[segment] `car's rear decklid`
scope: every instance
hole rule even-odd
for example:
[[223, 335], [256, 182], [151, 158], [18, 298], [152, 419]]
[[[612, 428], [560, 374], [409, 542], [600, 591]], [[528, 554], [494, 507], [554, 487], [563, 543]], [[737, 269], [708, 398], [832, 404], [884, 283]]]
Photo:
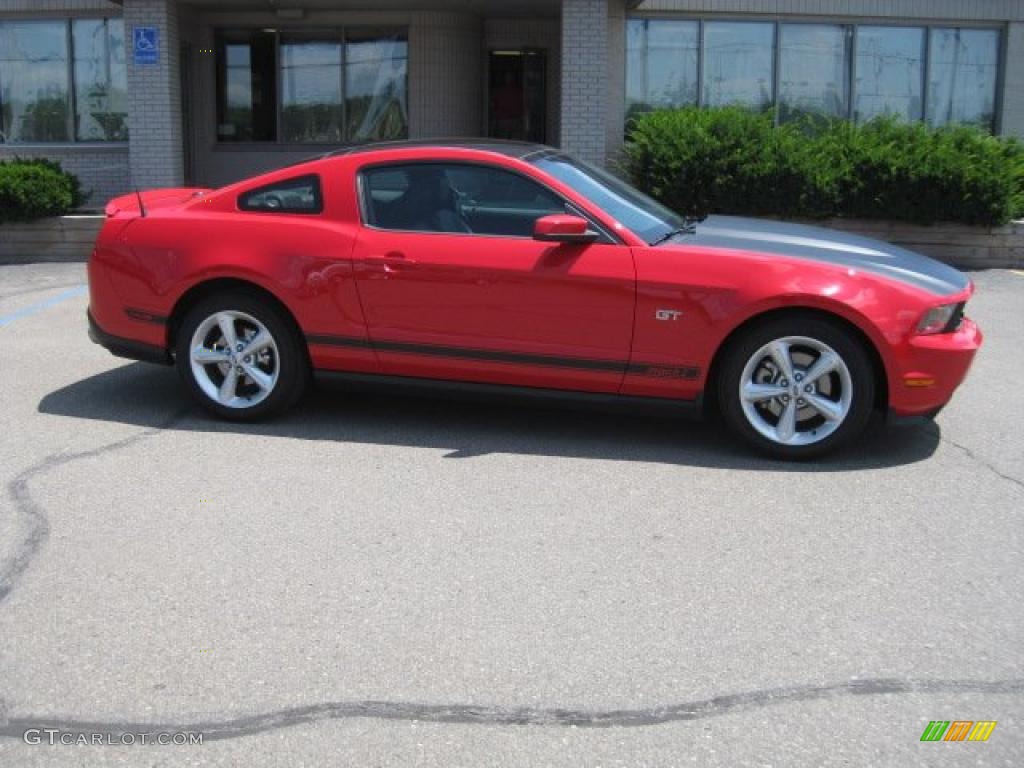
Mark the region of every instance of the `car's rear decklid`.
[[189, 201], [200, 195], [211, 191], [206, 188], [164, 188], [131, 193], [117, 197], [109, 201], [105, 207], [105, 213], [107, 217], [126, 217], [133, 218], [153, 211], [177, 206]]

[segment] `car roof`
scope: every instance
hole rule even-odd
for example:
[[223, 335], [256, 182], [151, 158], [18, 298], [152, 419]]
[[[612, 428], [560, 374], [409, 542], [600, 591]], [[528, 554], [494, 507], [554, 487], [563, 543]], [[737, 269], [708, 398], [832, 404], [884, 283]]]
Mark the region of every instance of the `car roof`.
[[402, 140], [375, 142], [355, 144], [333, 150], [321, 155], [320, 158], [325, 158], [390, 150], [418, 148], [429, 149], [464, 149], [491, 152], [518, 159], [524, 159], [535, 154], [559, 151], [553, 147], [536, 143], [485, 138], [460, 138]]

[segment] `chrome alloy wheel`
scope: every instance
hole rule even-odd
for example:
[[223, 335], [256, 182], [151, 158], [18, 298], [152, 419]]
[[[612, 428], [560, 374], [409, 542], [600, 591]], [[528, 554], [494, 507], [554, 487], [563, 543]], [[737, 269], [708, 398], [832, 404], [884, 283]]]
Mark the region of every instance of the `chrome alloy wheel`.
[[840, 427], [850, 412], [853, 388], [850, 372], [845, 362], [831, 347], [813, 338], [798, 336], [785, 336], [765, 344], [748, 359], [740, 378], [739, 395], [743, 414], [754, 429], [764, 437], [778, 444], [790, 446], [812, 445], [828, 437]]
[[254, 317], [239, 311], [223, 310], [209, 316], [198, 325], [192, 337], [189, 350], [191, 370], [196, 383], [207, 397], [225, 407], [243, 409], [257, 405], [268, 397], [277, 385], [280, 369], [280, 360], [276, 342], [266, 326]]

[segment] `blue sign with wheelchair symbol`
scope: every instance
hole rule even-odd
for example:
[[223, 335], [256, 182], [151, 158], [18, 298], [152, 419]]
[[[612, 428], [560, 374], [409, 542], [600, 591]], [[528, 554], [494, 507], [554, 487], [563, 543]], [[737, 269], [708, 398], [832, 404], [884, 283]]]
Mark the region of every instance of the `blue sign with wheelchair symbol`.
[[133, 27], [133, 59], [136, 66], [157, 65], [159, 61], [159, 30], [154, 27]]

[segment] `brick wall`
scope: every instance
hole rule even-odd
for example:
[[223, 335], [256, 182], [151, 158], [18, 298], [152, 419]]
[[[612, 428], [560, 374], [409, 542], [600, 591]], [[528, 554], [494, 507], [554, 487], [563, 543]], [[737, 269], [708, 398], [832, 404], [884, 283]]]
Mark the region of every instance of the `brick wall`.
[[139, 188], [182, 185], [183, 181], [183, 159], [177, 3], [173, 0], [125, 0], [124, 11], [126, 34], [130, 45], [134, 26], [157, 27], [159, 36], [159, 64], [149, 66], [135, 66], [132, 56], [128, 55], [129, 133], [131, 182]]
[[607, 149], [608, 57], [609, 33], [608, 0], [563, 0], [562, 13], [562, 91], [561, 146], [584, 160], [597, 163], [605, 162]]
[[86, 196], [83, 208], [100, 210], [110, 198], [126, 193], [131, 190], [127, 147], [122, 144], [107, 146], [86, 146], [62, 145], [49, 147], [40, 145], [0, 145], [0, 159], [25, 158], [47, 158], [59, 162], [64, 169], [76, 175]]

